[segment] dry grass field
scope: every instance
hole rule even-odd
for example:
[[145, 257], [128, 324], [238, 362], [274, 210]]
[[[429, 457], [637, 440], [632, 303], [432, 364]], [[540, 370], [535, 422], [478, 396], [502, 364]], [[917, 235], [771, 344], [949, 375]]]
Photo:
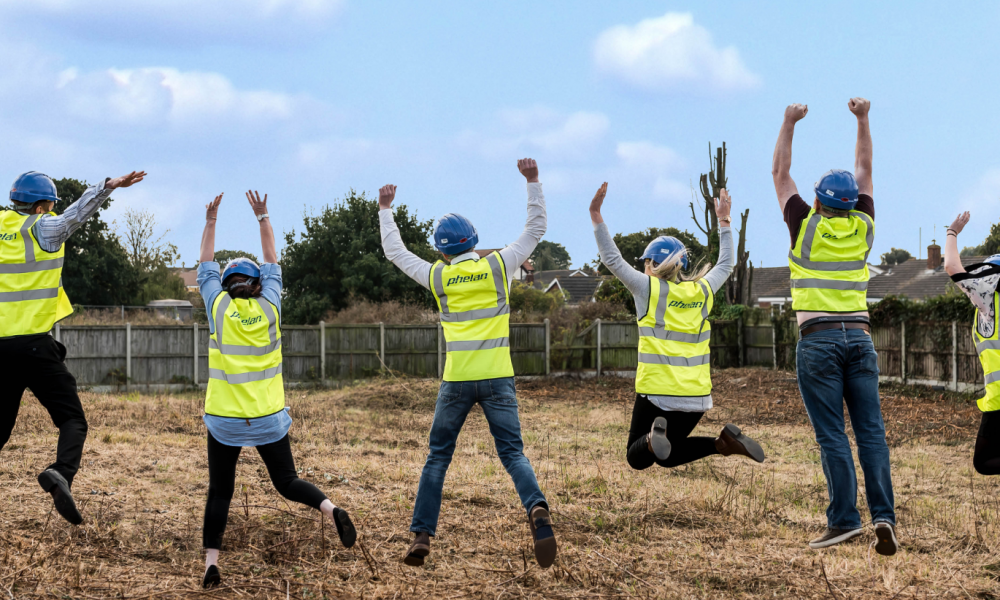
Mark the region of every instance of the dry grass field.
[[352, 513], [360, 543], [343, 550], [332, 527], [317, 520], [318, 512], [288, 504], [272, 489], [261, 461], [253, 451], [243, 452], [221, 566], [227, 587], [202, 592], [201, 518], [208, 480], [200, 395], [83, 395], [92, 430], [74, 489], [87, 521], [74, 529], [57, 516], [34, 478], [53, 456], [56, 432], [35, 399], [26, 397], [12, 442], [0, 453], [0, 598], [414, 598], [1000, 598], [1000, 485], [973, 472], [970, 457], [979, 416], [970, 398], [908, 388], [883, 388], [883, 403], [891, 447], [902, 551], [891, 559], [874, 554], [872, 533], [839, 547], [815, 553], [805, 543], [823, 529], [826, 493], [817, 450], [791, 373], [747, 369], [716, 372], [716, 406], [697, 431], [714, 436], [726, 421], [735, 422], [761, 442], [770, 458], [761, 466], [739, 457], [714, 457], [679, 469], [632, 472], [624, 460], [632, 381], [619, 379], [526, 381], [518, 385], [527, 452], [552, 507], [561, 552], [556, 564], [543, 572], [532, 561], [529, 529], [511, 482], [499, 462], [480, 411], [474, 410], [464, 430], [446, 484], [442, 520], [427, 565], [407, 568], [400, 560], [410, 538], [408, 528], [437, 388], [436, 382], [389, 378], [335, 391], [290, 391], [293, 446], [301, 473]]

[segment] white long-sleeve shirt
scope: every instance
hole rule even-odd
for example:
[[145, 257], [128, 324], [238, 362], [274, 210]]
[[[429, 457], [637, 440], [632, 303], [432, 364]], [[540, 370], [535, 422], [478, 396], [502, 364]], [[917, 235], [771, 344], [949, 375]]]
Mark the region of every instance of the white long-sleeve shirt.
[[[527, 221], [524, 230], [514, 242], [499, 251], [507, 272], [508, 286], [516, 273], [517, 268], [529, 257], [546, 232], [547, 224], [546, 208], [541, 183], [528, 183]], [[381, 209], [379, 213], [380, 226], [383, 249], [387, 258], [407, 275], [425, 288], [430, 289], [430, 275], [432, 264], [407, 250], [402, 240], [390, 209]], [[471, 250], [453, 258], [450, 264], [454, 264], [467, 260], [479, 260], [478, 254]]]

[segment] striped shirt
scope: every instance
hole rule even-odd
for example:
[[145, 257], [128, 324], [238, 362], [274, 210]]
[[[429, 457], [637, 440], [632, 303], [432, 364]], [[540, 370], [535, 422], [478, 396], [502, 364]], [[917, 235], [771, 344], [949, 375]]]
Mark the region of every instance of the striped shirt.
[[[106, 179], [97, 184], [88, 187], [77, 201], [73, 202], [60, 216], [43, 215], [32, 227], [32, 232], [40, 247], [47, 252], [57, 252], [69, 237], [88, 219], [98, 211], [111, 194], [112, 190], [104, 187], [108, 180]], [[27, 213], [17, 211], [23, 215]]]

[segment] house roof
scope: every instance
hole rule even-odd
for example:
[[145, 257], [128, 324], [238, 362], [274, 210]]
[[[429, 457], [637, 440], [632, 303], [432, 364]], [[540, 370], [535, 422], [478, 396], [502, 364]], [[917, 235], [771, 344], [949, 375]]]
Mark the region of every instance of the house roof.
[[[871, 275], [867, 293], [870, 301], [877, 301], [889, 295], [900, 295], [915, 300], [921, 300], [940, 295], [946, 292], [950, 278], [942, 267], [931, 271], [927, 267], [927, 260], [912, 258], [898, 265], [869, 265]], [[790, 298], [790, 267], [754, 268], [751, 299], [753, 303], [758, 303], [760, 298]], [[963, 266], [983, 262], [986, 257], [962, 257]]]
[[[498, 252], [502, 249], [474, 249], [481, 259], [482, 258], [493, 252]], [[532, 272], [535, 270], [529, 258], [523, 262], [521, 266], [524, 270], [528, 272]]]
[[607, 277], [575, 276], [564, 276], [555, 278], [551, 282], [545, 289], [547, 292], [557, 287], [561, 289], [567, 293], [569, 297], [567, 301], [570, 304], [577, 304], [592, 301], [594, 294]]
[[197, 288], [198, 285], [197, 280], [197, 269], [177, 268], [175, 267], [170, 270], [183, 280], [185, 287], [190, 287]]

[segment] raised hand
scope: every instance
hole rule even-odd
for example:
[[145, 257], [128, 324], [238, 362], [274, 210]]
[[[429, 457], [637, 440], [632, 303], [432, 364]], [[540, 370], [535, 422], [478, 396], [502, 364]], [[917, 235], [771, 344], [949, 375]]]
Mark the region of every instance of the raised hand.
[[[592, 218], [597, 217], [598, 219], [601, 215], [601, 210], [607, 191], [608, 183], [604, 182], [599, 188], [591, 202], [590, 207], [590, 211]], [[593, 222], [602, 222], [602, 220], [598, 220], [595, 218]]]
[[130, 186], [143, 180], [147, 173], [143, 171], [134, 171], [126, 175], [112, 179], [106, 182], [105, 189], [125, 188]]
[[538, 169], [536, 161], [530, 158], [525, 158], [517, 161], [517, 165], [520, 172], [526, 179], [528, 183], [533, 183], [538, 182]]
[[807, 105], [795, 103], [788, 106], [785, 111], [785, 120], [794, 123], [805, 117], [808, 112], [808, 108]]
[[215, 199], [206, 205], [206, 220], [209, 221], [217, 219], [218, 208], [220, 204], [223, 197], [223, 194], [220, 193]]
[[964, 228], [968, 223], [970, 219], [970, 211], [965, 211], [957, 216], [953, 222], [948, 229], [953, 232], [957, 235], [961, 233]]
[[390, 209], [395, 196], [397, 185], [388, 184], [379, 189], [379, 210]]
[[265, 194], [262, 201], [258, 192], [254, 191], [247, 191], [246, 196], [255, 215], [259, 216], [268, 214], [266, 202], [267, 202], [267, 194]]
[[730, 215], [731, 207], [731, 198], [724, 187], [720, 192], [719, 198], [715, 199], [715, 211], [719, 221], [731, 221]]
[[870, 109], [870, 101], [860, 97], [850, 98], [848, 105], [849, 110], [860, 119], [867, 116]]

